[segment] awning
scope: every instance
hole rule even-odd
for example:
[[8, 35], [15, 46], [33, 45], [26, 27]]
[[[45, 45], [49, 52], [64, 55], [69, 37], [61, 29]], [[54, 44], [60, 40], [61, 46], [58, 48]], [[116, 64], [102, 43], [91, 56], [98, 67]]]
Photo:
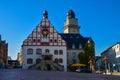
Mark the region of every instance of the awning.
[[71, 66], [76, 67], [82, 67], [87, 66], [85, 64], [75, 63], [76, 64], [72, 64]]

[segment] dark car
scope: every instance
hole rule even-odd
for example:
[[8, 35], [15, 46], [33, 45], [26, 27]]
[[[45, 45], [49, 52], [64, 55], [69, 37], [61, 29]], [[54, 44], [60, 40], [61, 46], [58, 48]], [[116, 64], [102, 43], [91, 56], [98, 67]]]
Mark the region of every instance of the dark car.
[[92, 73], [92, 71], [88, 69], [84, 68], [83, 68], [76, 69], [76, 72], [81, 73]]

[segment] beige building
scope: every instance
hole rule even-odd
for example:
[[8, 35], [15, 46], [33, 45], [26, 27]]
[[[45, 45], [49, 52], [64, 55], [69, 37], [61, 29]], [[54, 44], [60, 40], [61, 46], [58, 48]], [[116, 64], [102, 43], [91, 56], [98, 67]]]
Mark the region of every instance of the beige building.
[[17, 56], [17, 61], [18, 61], [20, 66], [22, 66], [22, 52], [20, 51]]

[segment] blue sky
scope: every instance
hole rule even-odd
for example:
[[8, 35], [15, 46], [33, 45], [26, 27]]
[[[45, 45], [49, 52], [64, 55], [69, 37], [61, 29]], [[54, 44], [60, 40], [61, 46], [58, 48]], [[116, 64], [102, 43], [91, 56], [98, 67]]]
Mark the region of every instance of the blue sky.
[[66, 14], [70, 8], [71, 9], [75, 12], [75, 14], [79, 21], [79, 25], [81, 26], [80, 30], [80, 34], [86, 37], [92, 36], [93, 39], [95, 43], [95, 47], [96, 55], [98, 55], [106, 49], [112, 45], [120, 41], [120, 0], [0, 0], [0, 33], [2, 36], [2, 38], [4, 41], [5, 39], [8, 44], [8, 55], [12, 57], [12, 59], [16, 59], [17, 55], [17, 54], [20, 50], [22, 43], [32, 31], [41, 20], [43, 16], [43, 11], [46, 9], [48, 12], [48, 17], [51, 22], [59, 33], [63, 33], [64, 20], [66, 19]]

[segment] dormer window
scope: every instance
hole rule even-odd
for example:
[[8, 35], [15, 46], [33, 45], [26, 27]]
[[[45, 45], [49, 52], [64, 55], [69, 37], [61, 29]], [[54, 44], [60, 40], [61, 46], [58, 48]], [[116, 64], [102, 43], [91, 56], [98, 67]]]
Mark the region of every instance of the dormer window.
[[75, 49], [75, 44], [74, 45], [73, 43], [72, 48]]
[[80, 43], [79, 48], [80, 49], [82, 49], [82, 45]]

